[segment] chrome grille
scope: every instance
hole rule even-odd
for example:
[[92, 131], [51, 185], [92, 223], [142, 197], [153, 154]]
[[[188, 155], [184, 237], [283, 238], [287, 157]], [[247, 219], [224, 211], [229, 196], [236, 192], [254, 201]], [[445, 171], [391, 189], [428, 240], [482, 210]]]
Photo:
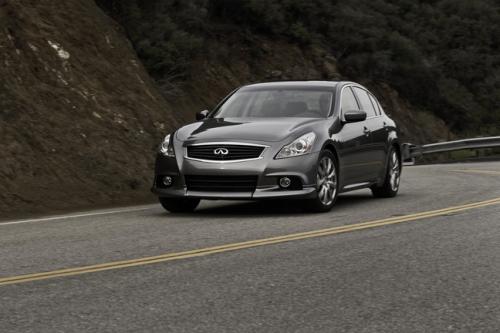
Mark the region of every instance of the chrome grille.
[[213, 161], [230, 161], [250, 159], [255, 159], [260, 157], [265, 147], [256, 145], [232, 144], [208, 144], [206, 145], [193, 145], [187, 147], [187, 157], [189, 158]]

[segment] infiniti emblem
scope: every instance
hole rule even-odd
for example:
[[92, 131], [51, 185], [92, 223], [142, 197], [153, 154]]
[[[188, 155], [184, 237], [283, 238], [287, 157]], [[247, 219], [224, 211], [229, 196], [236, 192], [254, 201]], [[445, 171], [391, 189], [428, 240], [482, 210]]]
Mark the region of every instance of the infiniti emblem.
[[228, 155], [229, 151], [227, 148], [215, 148], [217, 149], [213, 149], [215, 150], [213, 151], [215, 155]]

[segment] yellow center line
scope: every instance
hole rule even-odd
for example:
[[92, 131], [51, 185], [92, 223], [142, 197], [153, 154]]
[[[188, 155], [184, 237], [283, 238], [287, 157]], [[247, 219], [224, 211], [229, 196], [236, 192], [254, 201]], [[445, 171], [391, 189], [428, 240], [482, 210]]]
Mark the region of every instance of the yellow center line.
[[500, 171], [489, 170], [485, 170], [467, 169], [463, 169], [461, 170], [451, 170], [451, 172], [466, 173], [480, 174], [495, 175], [500, 175]]
[[220, 253], [245, 249], [311, 238], [327, 236], [343, 233], [395, 224], [420, 220], [478, 208], [500, 204], [500, 197], [494, 199], [435, 210], [411, 214], [403, 216], [382, 219], [361, 223], [334, 227], [318, 230], [297, 233], [274, 237], [229, 244], [186, 251], [128, 260], [118, 261], [94, 265], [70, 268], [31, 274], [0, 278], [0, 286], [70, 276], [78, 275], [137, 266], [204, 256]]

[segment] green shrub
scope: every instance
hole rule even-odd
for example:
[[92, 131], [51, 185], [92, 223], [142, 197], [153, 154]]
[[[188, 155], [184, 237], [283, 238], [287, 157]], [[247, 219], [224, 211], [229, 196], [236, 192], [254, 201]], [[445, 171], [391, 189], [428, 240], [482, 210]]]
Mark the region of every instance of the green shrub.
[[[500, 2], [492, 0], [359, 0], [341, 1], [335, 0], [199, 0], [96, 0], [124, 26], [146, 67], [155, 78], [176, 77], [185, 79], [193, 57], [210, 46], [212, 36], [222, 29], [221, 34], [231, 31], [241, 31], [243, 43], [253, 38], [244, 38], [250, 34], [260, 34], [271, 38], [288, 40], [301, 45], [314, 44], [326, 45], [338, 61], [339, 68], [344, 75], [353, 79], [387, 82], [418, 107], [427, 109], [440, 116], [456, 131], [500, 134], [500, 59], [498, 47], [500, 32]], [[216, 54], [227, 54], [228, 48], [220, 44], [220, 50], [211, 50]]]

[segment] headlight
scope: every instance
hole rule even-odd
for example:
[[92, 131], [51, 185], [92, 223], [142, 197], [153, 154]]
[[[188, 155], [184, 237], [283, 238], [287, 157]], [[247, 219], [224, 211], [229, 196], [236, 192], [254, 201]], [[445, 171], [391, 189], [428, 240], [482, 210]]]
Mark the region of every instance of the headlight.
[[291, 143], [283, 147], [280, 151], [276, 156], [276, 159], [279, 159], [291, 157], [298, 156], [310, 153], [313, 147], [316, 136], [312, 131], [302, 136], [295, 140]]
[[173, 145], [170, 140], [171, 136], [170, 134], [166, 136], [161, 144], [159, 149], [160, 153], [166, 156], [171, 157], [175, 157], [175, 152], [173, 146]]

